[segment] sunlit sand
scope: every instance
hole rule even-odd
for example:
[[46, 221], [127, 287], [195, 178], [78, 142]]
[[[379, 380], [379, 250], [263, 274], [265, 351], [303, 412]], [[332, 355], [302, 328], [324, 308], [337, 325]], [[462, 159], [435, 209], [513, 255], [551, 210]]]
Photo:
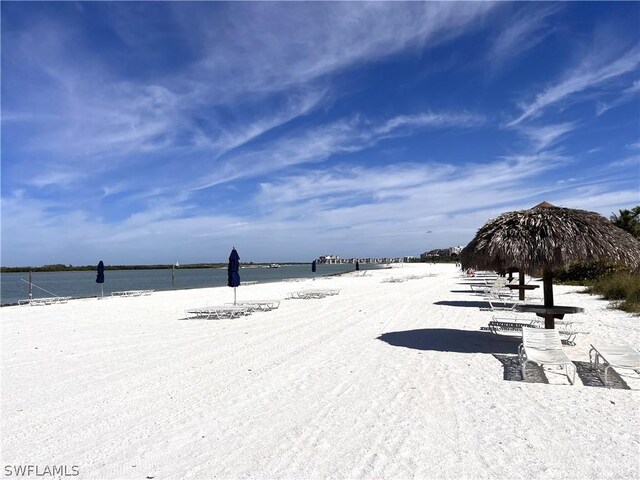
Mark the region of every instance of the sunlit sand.
[[[478, 310], [482, 298], [471, 294], [452, 265], [409, 264], [404, 267], [323, 279], [240, 286], [237, 300], [284, 299], [292, 291], [314, 288], [340, 288], [340, 294], [324, 298], [283, 300], [277, 310], [226, 320], [184, 320], [187, 308], [233, 302], [233, 291], [227, 287], [153, 293], [139, 297], [74, 300], [62, 305], [8, 307], [2, 309], [2, 465], [76, 465], [82, 478], [110, 479], [245, 478], [321, 479], [330, 478], [500, 478], [639, 478], [640, 380], [636, 374], [621, 371], [621, 382], [607, 389], [588, 376], [589, 343], [622, 341], [640, 345], [638, 318], [607, 307], [607, 302], [579, 293], [580, 287], [555, 286], [556, 304], [584, 306], [581, 326], [591, 334], [578, 336], [576, 345], [565, 350], [578, 369], [575, 386], [570, 386], [562, 372], [549, 369], [522, 382], [514, 362], [518, 341], [502, 340], [480, 331], [494, 313]], [[418, 277], [402, 282], [382, 282], [387, 278]]]

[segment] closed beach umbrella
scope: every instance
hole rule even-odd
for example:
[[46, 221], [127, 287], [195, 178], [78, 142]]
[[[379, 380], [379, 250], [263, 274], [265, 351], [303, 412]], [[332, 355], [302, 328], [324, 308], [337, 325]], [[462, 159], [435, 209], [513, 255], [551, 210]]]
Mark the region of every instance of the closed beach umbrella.
[[358, 271], [360, 270], [359, 262], [357, 261], [356, 260], [355, 266], [355, 270]]
[[[475, 268], [498, 270], [517, 269], [521, 272], [543, 277], [544, 308], [554, 308], [552, 283], [553, 275], [576, 263], [583, 262], [605, 262], [640, 269], [640, 242], [627, 232], [614, 226], [609, 220], [594, 212], [558, 207], [544, 202], [530, 209], [505, 213], [487, 223], [479, 229], [475, 237], [462, 251], [460, 255], [463, 268]], [[554, 319], [552, 315], [546, 315], [545, 328], [554, 328]]]
[[316, 260], [313, 260], [311, 266], [311, 270], [314, 274], [316, 271]]
[[97, 266], [97, 272], [96, 283], [102, 284], [101, 285], [101, 296], [103, 296], [103, 285], [105, 281], [105, 277], [104, 272], [105, 269], [103, 261], [99, 261], [98, 265]]
[[234, 288], [234, 306], [236, 303], [236, 287], [240, 286], [239, 266], [239, 262], [240, 258], [234, 246], [229, 256], [228, 271], [228, 286]]

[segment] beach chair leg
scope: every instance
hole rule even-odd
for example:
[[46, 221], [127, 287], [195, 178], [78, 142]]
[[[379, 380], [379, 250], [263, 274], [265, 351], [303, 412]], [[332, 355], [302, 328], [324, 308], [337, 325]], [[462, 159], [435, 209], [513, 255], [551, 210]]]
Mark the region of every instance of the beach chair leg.
[[569, 374], [569, 365], [565, 365], [565, 369], [566, 375], [571, 385], [573, 385], [575, 384], [575, 380], [576, 368], [574, 364], [573, 368], [573, 374], [571, 377]]

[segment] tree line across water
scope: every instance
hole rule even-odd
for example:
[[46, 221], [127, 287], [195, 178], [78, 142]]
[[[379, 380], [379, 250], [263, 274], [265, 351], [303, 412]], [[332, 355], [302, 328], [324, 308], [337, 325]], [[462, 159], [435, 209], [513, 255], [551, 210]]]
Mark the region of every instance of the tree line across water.
[[[97, 265], [91, 265], [77, 266], [61, 264], [53, 264], [36, 267], [27, 266], [17, 267], [0, 267], [0, 273], [41, 272], [81, 271], [97, 271]], [[171, 269], [175, 266], [171, 264], [156, 264], [154, 265], [105, 265], [105, 270], [146, 270]], [[197, 263], [195, 264], [184, 264], [175, 268], [186, 269], [219, 268], [226, 268], [228, 263]], [[261, 266], [268, 266], [270, 263], [260, 263], [248, 262], [244, 265]], [[306, 263], [287, 262], [288, 265], [302, 264]]]
[[[0, 272], [5, 273], [30, 272], [50, 272], [73, 271], [96, 271], [98, 265], [90, 265], [78, 266], [59, 264], [53, 264], [36, 267], [0, 267]], [[105, 265], [105, 270], [144, 270], [167, 269], [173, 268], [173, 265], [159, 264], [154, 265]], [[204, 263], [198, 264], [183, 265], [178, 268], [218, 268], [227, 267], [226, 263]]]

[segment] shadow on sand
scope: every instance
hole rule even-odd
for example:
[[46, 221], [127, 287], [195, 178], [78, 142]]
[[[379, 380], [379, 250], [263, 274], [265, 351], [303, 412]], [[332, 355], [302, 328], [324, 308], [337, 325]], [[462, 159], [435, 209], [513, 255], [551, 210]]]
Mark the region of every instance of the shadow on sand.
[[487, 332], [470, 331], [451, 329], [420, 329], [406, 331], [390, 332], [382, 334], [377, 338], [391, 345], [420, 350], [427, 350], [445, 352], [498, 354], [516, 354], [518, 344], [511, 341], [504, 341]]
[[485, 301], [438, 301], [433, 303], [436, 305], [441, 305], [459, 307], [476, 307], [480, 308], [489, 307], [489, 303]]
[[623, 389], [630, 390], [630, 388], [617, 372], [612, 368], [608, 370], [607, 387], [605, 387], [603, 383], [592, 368], [590, 362], [579, 362], [573, 362], [577, 369], [577, 373], [584, 386], [618, 389]]
[[[513, 381], [522, 382], [521, 369], [519, 364], [517, 355], [503, 355], [497, 354], [493, 356], [503, 364], [503, 379], [507, 381]], [[526, 377], [524, 382], [529, 383], [540, 383], [549, 384], [548, 380], [544, 373], [544, 369], [535, 364], [529, 363], [526, 368]]]
[[[518, 342], [514, 342], [509, 336], [502, 339], [488, 332], [483, 332], [447, 329], [420, 329], [407, 331], [391, 332], [383, 334], [377, 338], [391, 345], [413, 349], [445, 352], [490, 354], [503, 365], [503, 378], [507, 381], [523, 381], [521, 377], [517, 354]], [[549, 383], [544, 374], [543, 369], [533, 364], [527, 366], [526, 383]]]
[[[392, 346], [428, 351], [464, 353], [477, 353], [490, 354], [503, 365], [503, 380], [522, 382], [521, 372], [518, 360], [517, 351], [519, 343], [510, 337], [499, 338], [488, 332], [469, 331], [452, 329], [418, 329], [404, 331], [390, 332], [380, 335], [377, 339], [383, 341]], [[591, 368], [589, 362], [579, 362], [574, 362], [577, 374], [584, 386], [606, 388], [596, 374]], [[525, 383], [549, 383], [542, 367], [532, 363], [527, 363]], [[616, 389], [629, 389], [628, 385], [615, 370], [610, 369], [608, 378], [609, 388]]]

